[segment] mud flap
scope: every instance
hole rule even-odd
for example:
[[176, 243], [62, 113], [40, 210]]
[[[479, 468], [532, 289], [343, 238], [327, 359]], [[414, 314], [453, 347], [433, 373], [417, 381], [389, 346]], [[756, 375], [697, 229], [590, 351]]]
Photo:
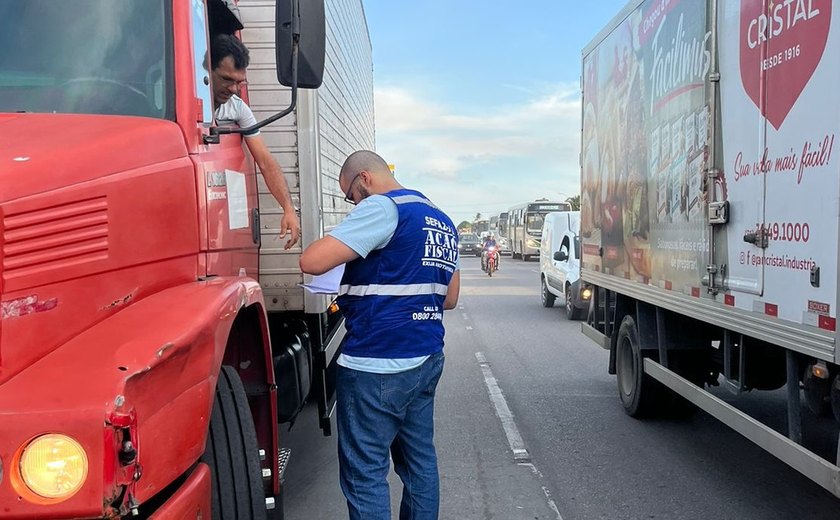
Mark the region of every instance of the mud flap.
[[346, 332], [343, 320], [332, 333], [322, 342], [314, 353], [313, 388], [312, 398], [316, 400], [318, 409], [319, 425], [323, 432], [324, 436], [330, 436], [332, 432], [331, 418], [335, 410], [336, 403], [335, 386], [336, 370], [337, 366], [336, 361], [341, 351], [340, 346]]

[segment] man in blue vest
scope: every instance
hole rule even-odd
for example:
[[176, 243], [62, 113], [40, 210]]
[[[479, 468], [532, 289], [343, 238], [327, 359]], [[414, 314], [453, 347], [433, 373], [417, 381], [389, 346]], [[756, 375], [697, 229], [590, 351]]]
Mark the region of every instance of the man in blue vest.
[[435, 391], [444, 365], [444, 343], [443, 310], [456, 307], [460, 284], [457, 232], [452, 220], [419, 192], [403, 188], [395, 179], [386, 162], [372, 151], [358, 151], [347, 157], [338, 179], [347, 201], [356, 206], [329, 235], [311, 244], [299, 259], [303, 273], [321, 274], [340, 264], [346, 264], [337, 301], [344, 314], [347, 333], [343, 341], [336, 381], [338, 442], [341, 487], [346, 497], [350, 520], [390, 520], [390, 497], [387, 479], [391, 458], [404, 486], [400, 511], [400, 519], [437, 520], [439, 507], [439, 478], [433, 437], [434, 425], [433, 416]]

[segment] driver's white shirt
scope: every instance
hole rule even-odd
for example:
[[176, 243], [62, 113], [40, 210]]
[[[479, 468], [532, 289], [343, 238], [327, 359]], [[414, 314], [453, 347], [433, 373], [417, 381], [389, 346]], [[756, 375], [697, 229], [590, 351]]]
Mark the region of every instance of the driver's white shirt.
[[[215, 112], [216, 123], [220, 126], [230, 126], [237, 125], [241, 128], [246, 128], [258, 123], [250, 107], [240, 98], [236, 95], [232, 95], [226, 102], [218, 107]], [[246, 137], [252, 137], [260, 134], [259, 128], [254, 131], [243, 135]]]

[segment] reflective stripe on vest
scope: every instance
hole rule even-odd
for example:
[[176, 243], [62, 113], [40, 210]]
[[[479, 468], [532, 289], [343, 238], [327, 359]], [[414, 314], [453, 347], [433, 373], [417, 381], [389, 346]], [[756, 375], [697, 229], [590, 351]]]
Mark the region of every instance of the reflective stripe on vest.
[[421, 284], [393, 285], [382, 285], [378, 284], [366, 285], [342, 285], [339, 290], [339, 295], [359, 296], [367, 296], [371, 295], [382, 296], [411, 296], [437, 294], [445, 297], [448, 289], [447, 285], [435, 283], [423, 283]]
[[431, 207], [440, 210], [430, 201], [422, 197], [414, 195], [400, 195], [402, 196], [391, 197], [391, 200], [396, 204], [419, 203], [425, 204]]

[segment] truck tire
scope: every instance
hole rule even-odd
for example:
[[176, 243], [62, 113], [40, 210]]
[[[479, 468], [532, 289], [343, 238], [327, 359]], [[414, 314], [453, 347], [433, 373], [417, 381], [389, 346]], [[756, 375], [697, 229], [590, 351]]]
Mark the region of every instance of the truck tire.
[[541, 277], [541, 300], [542, 306], [548, 308], [553, 307], [556, 299], [555, 295], [549, 292], [547, 286], [546, 282], [545, 277]]
[[652, 416], [661, 404], [663, 390], [659, 383], [643, 372], [643, 361], [637, 328], [633, 316], [625, 315], [618, 330], [616, 349], [616, 376], [620, 399], [626, 413], [632, 417], [639, 418]]
[[572, 293], [570, 284], [566, 284], [565, 291], [565, 308], [567, 320], [568, 319], [572, 321], [577, 320], [581, 320], [583, 317], [584, 310], [575, 307]]
[[212, 499], [211, 508], [213, 520], [266, 520], [266, 505], [262, 482], [258, 443], [252, 416], [242, 382], [236, 371], [231, 366], [223, 366], [219, 375], [204, 454], [201, 459], [209, 466], [212, 476]]

